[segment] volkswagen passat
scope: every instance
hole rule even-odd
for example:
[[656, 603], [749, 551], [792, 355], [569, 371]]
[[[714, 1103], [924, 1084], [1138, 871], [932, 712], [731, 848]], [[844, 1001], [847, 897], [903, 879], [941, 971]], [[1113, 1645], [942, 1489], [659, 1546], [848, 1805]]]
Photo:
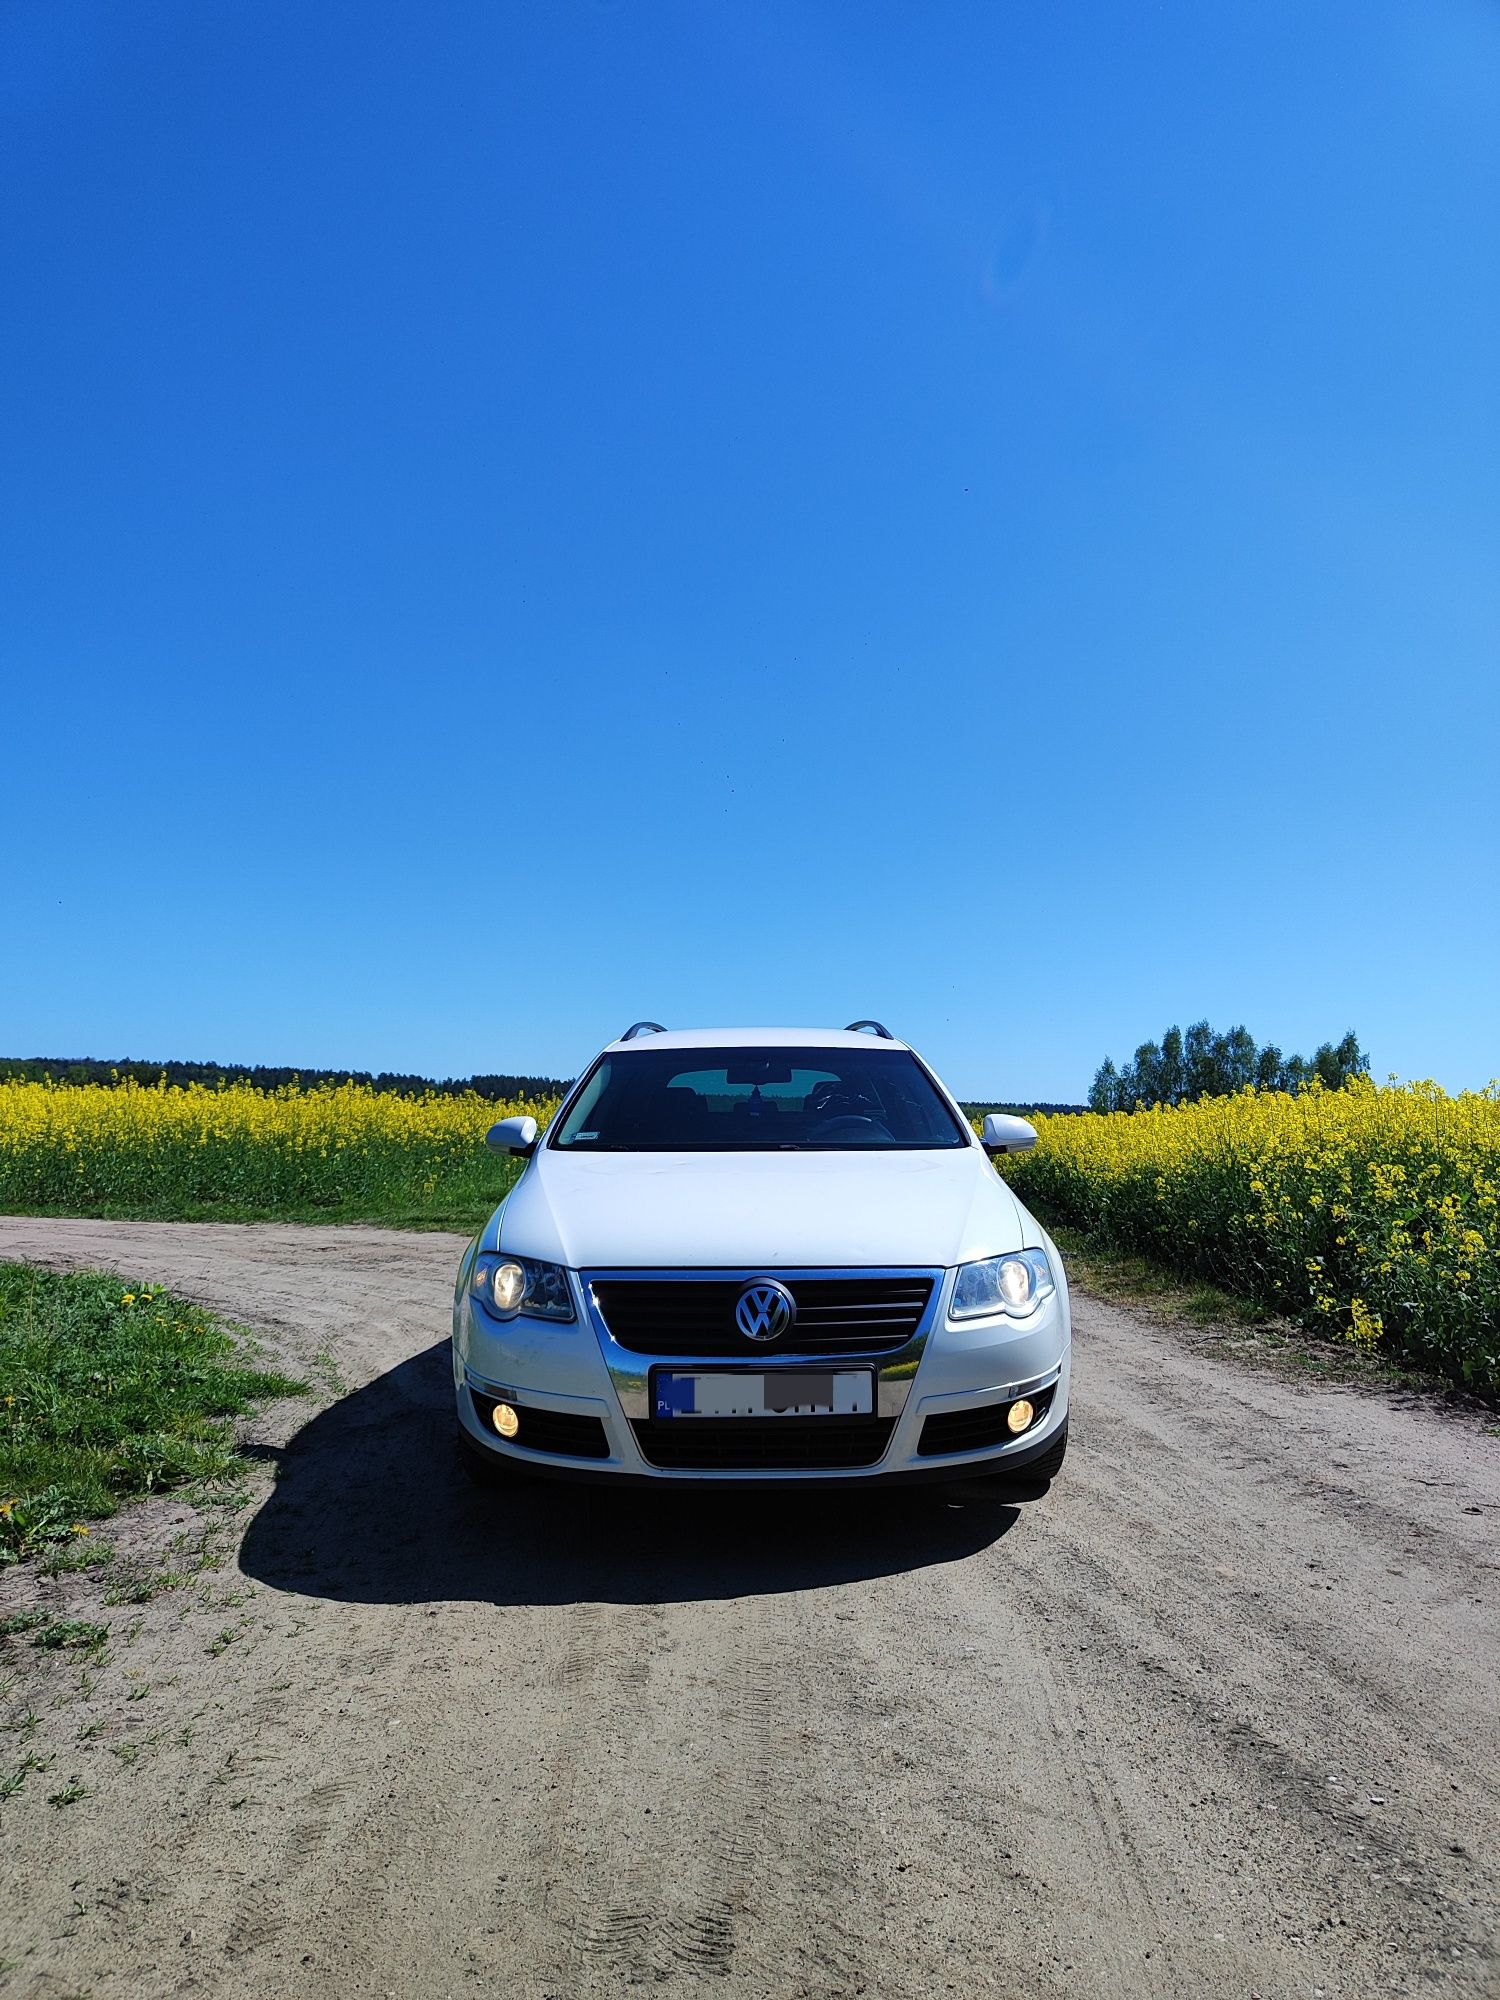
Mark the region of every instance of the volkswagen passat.
[[492, 1128], [487, 1143], [527, 1162], [516, 1185], [463, 1256], [455, 1295], [453, 1357], [460, 1441], [474, 1477], [489, 1482], [527, 1470], [639, 1481], [877, 1481], [992, 1474], [1033, 1487], [1058, 1472], [1066, 1446], [1070, 1343], [1068, 1290], [1056, 1248], [994, 1170], [987, 1155], [1032, 1146], [1037, 1134], [1024, 1120], [991, 1114], [982, 1140], [919, 1056], [874, 1022], [843, 1030], [665, 1030], [642, 1022], [604, 1049], [569, 1093], [544, 1138], [531, 1118], [508, 1118]]

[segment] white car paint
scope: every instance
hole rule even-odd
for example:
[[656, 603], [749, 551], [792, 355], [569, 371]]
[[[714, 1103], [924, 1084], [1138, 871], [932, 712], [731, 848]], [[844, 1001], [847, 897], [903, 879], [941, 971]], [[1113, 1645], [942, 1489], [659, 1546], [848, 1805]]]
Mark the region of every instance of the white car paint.
[[598, 1266], [686, 1267], [951, 1265], [1040, 1241], [1025, 1236], [1020, 1207], [978, 1146], [951, 1152], [656, 1154], [581, 1155], [542, 1149], [500, 1212], [498, 1240], [487, 1245], [580, 1268]]

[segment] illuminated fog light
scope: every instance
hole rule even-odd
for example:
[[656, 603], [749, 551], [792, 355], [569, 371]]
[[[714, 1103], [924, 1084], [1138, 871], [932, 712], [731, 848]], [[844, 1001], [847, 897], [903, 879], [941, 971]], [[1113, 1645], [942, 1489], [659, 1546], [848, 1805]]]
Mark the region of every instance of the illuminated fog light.
[[1006, 1420], [1007, 1426], [1011, 1433], [1018, 1435], [1026, 1430], [1032, 1424], [1035, 1414], [1034, 1405], [1028, 1400], [1023, 1398], [1013, 1402], [1007, 1413]]
[[495, 1268], [492, 1280], [492, 1295], [497, 1308], [503, 1312], [511, 1312], [519, 1306], [525, 1291], [526, 1277], [523, 1267], [517, 1262], [505, 1262]]
[[506, 1439], [514, 1439], [519, 1429], [519, 1417], [515, 1408], [508, 1404], [502, 1402], [496, 1404], [492, 1413], [493, 1426], [499, 1435]]

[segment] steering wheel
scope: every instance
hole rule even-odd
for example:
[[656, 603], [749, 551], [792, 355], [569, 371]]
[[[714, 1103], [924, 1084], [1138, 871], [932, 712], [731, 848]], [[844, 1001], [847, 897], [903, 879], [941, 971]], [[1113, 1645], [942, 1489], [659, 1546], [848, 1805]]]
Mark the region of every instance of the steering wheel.
[[893, 1136], [885, 1125], [875, 1118], [859, 1114], [841, 1114], [822, 1121], [807, 1133], [807, 1141], [812, 1142], [843, 1136], [880, 1138], [891, 1140]]

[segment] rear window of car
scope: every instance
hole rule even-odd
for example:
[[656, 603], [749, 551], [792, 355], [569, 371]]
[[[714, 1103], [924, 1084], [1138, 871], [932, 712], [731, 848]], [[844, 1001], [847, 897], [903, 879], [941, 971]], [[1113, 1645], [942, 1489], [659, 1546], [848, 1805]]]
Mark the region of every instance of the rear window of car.
[[908, 1050], [873, 1047], [841, 1049], [766, 1048], [667, 1050], [646, 1047], [600, 1057], [548, 1141], [555, 1148], [584, 1151], [705, 1151], [929, 1149], [965, 1146], [968, 1137], [925, 1069]]

